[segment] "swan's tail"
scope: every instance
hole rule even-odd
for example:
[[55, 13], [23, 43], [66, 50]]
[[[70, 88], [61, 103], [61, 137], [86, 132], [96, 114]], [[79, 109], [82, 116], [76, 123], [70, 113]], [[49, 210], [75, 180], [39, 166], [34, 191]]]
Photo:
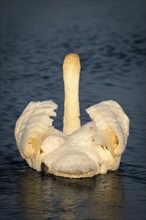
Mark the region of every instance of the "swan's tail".
[[98, 133], [98, 140], [101, 140], [101, 143], [98, 144], [105, 146], [109, 149], [113, 156], [120, 156], [124, 151], [126, 146], [127, 140], [129, 133], [129, 119], [121, 107], [117, 102], [110, 100], [106, 101], [104, 101], [98, 104], [92, 106], [85, 110], [87, 111], [87, 112], [93, 120], [97, 129], [96, 129]]
[[[54, 110], [57, 109], [57, 106], [53, 101], [49, 100], [51, 101], [47, 101], [39, 102], [41, 101], [35, 102], [30, 102], [24, 110], [19, 118], [16, 123], [15, 130], [15, 137], [17, 146], [23, 158], [24, 158], [28, 161], [27, 162], [31, 160], [32, 159], [36, 159], [41, 149], [40, 147], [43, 140], [52, 133], [54, 129], [52, 126], [53, 119], [49, 118], [52, 116], [56, 116], [56, 114]], [[29, 165], [31, 166], [30, 162]]]

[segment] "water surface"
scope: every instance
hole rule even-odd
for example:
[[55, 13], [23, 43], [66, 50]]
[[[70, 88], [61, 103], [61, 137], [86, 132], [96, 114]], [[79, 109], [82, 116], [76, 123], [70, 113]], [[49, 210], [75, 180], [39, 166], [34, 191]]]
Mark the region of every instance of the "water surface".
[[[145, 85], [146, 32], [145, 17], [146, 6], [145, 1], [44, 1], [8, 1], [1, 1], [1, 72], [0, 90], [1, 102], [0, 109], [1, 113], [0, 152], [1, 172], [0, 189], [1, 199], [0, 206], [2, 219], [57, 219], [110, 220], [124, 219], [128, 220], [145, 219], [146, 196], [145, 183], [146, 159], [145, 127], [146, 123], [145, 116], [146, 111], [145, 98]], [[83, 124], [90, 120], [84, 109], [103, 100], [111, 99], [115, 100], [124, 108], [130, 119], [130, 134], [126, 150], [123, 156], [119, 170], [115, 172], [111, 172], [106, 175], [99, 175], [91, 179], [75, 180], [48, 177], [36, 172], [28, 167], [26, 163], [21, 157], [16, 147], [14, 136], [15, 122], [29, 101], [47, 100], [51, 99], [58, 104], [57, 116], [54, 123], [58, 129], [62, 129], [63, 105], [62, 63], [65, 55], [71, 52], [78, 53], [81, 59], [80, 101], [81, 105], [81, 119]]]

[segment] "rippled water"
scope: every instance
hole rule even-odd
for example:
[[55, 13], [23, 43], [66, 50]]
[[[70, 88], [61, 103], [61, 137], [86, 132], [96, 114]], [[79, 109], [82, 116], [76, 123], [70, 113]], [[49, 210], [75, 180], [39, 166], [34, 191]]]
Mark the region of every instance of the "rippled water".
[[[145, 78], [146, 38], [146, 27], [145, 23], [146, 13], [146, 5], [144, 1], [58, 1], [1, 1], [1, 82], [1, 105], [0, 109], [1, 113], [0, 146], [1, 144], [0, 160], [1, 164], [0, 197], [1, 219], [61, 219], [65, 220], [74, 219], [92, 220], [97, 219], [102, 220], [133, 219], [145, 219], [146, 196], [145, 183], [146, 159], [145, 127], [146, 123], [145, 116], [146, 111], [145, 96], [145, 90], [146, 82]], [[99, 175], [91, 179], [73, 180], [43, 176], [29, 168], [17, 150], [13, 134], [16, 120], [29, 101], [53, 99], [59, 106], [54, 124], [58, 128], [62, 130], [63, 100], [62, 64], [65, 54], [75, 52], [80, 55], [82, 68], [81, 72], [80, 91], [81, 113], [82, 125], [89, 120], [84, 108], [107, 99], [117, 100], [122, 106], [130, 118], [130, 134], [127, 147], [122, 159], [119, 170], [105, 175]]]

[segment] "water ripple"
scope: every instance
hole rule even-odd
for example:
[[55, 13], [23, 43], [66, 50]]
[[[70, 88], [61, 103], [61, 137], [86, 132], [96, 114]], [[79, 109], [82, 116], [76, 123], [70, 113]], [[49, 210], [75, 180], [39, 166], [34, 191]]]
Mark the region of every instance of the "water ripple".
[[[82, 1], [57, 1], [58, 7], [56, 7], [56, 1], [38, 1], [34, 2], [22, 1], [15, 1], [6, 3], [2, 1], [1, 34], [0, 56], [1, 70], [0, 91], [1, 103], [0, 112], [1, 116], [0, 125], [1, 153], [0, 157], [1, 167], [1, 180], [0, 184], [1, 190], [1, 219], [21, 219], [23, 215], [25, 219], [98, 219], [122, 219], [144, 219], [145, 213], [145, 197], [144, 193], [145, 177], [145, 111], [145, 65], [146, 45], [144, 20], [145, 16], [145, 6], [143, 1], [133, 1], [131, 7], [131, 1], [111, 1], [104, 3], [100, 1], [90, 3], [86, 0], [83, 6]], [[127, 147], [122, 159], [118, 172], [110, 172], [106, 175], [100, 175], [92, 179], [84, 180], [72, 180], [43, 176], [29, 168], [17, 150], [14, 138], [14, 132], [15, 122], [29, 101], [45, 100], [52, 99], [59, 105], [55, 122], [55, 127], [62, 129], [63, 105], [63, 96], [62, 61], [65, 55], [71, 52], [77, 52], [81, 58], [81, 76], [80, 87], [81, 119], [83, 124], [90, 120], [84, 110], [91, 105], [107, 99], [113, 99], [119, 102], [130, 117], [130, 134]]]

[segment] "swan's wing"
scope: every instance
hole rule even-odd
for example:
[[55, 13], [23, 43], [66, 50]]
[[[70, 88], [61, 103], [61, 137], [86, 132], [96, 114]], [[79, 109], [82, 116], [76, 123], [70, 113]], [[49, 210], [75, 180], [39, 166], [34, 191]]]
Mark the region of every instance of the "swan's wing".
[[[53, 119], [49, 118], [52, 116], [56, 116], [55, 110], [57, 109], [57, 106], [53, 101], [49, 100], [50, 101], [45, 101], [39, 102], [41, 101], [35, 102], [30, 102], [24, 110], [21, 115], [18, 119], [16, 123], [15, 130], [15, 137], [17, 146], [23, 158], [24, 158], [28, 161], [27, 162], [33, 158], [37, 159], [37, 157], [40, 153], [41, 149], [40, 147], [44, 139], [55, 132], [55, 130], [52, 126]], [[30, 162], [29, 165], [31, 165]]]
[[[98, 104], [92, 106], [85, 110], [87, 111], [94, 123], [96, 127], [96, 131], [98, 134], [98, 138], [99, 144], [105, 146], [109, 149], [113, 156], [120, 156], [123, 152], [125, 149], [129, 132], [129, 119], [121, 107], [117, 102], [111, 100], [105, 101], [104, 101]], [[96, 142], [96, 133], [94, 136]]]

